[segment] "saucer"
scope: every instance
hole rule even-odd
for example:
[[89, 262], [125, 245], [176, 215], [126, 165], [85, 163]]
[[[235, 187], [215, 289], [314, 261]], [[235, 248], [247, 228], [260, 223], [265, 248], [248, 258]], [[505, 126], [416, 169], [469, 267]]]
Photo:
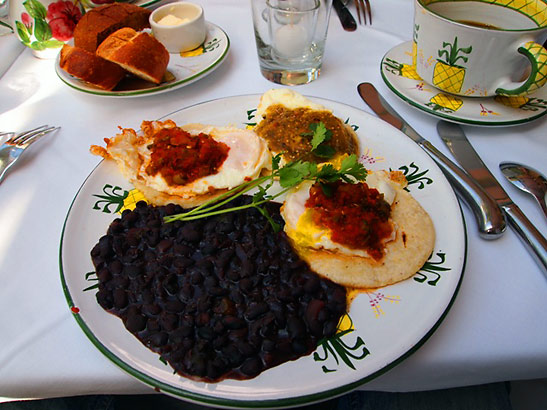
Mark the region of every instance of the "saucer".
[[386, 53], [381, 62], [381, 71], [382, 77], [388, 87], [399, 97], [404, 101], [428, 114], [453, 122], [465, 124], [485, 126], [505, 126], [522, 124], [539, 118], [547, 113], [547, 86], [540, 89], [534, 93], [524, 97], [507, 97], [503, 96], [487, 97], [465, 97], [448, 94], [424, 82], [418, 75], [412, 63], [412, 42], [408, 41], [396, 46]]

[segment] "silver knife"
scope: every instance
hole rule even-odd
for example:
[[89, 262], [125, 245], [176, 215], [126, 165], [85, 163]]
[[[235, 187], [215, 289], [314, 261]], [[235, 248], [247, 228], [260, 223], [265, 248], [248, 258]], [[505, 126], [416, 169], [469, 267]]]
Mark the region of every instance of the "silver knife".
[[500, 208], [474, 180], [418, 133], [403, 119], [395, 111], [383, 98], [371, 83], [362, 83], [357, 86], [359, 95], [380, 118], [399, 129], [413, 140], [432, 157], [444, 173], [458, 194], [470, 207], [476, 218], [480, 236], [485, 239], [495, 239], [501, 236], [506, 228], [505, 218]]
[[539, 265], [543, 269], [543, 273], [547, 276], [547, 241], [523, 213], [520, 209], [510, 198], [506, 192], [488, 169], [474, 149], [465, 135], [461, 127], [458, 124], [441, 121], [437, 124], [437, 129], [441, 138], [460, 164], [485, 190], [498, 204], [505, 213], [510, 224], [519, 235], [526, 246]]

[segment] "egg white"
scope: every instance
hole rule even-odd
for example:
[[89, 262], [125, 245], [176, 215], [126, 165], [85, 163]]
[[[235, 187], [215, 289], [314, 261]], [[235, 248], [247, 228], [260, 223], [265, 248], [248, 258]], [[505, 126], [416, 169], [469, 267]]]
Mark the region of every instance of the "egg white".
[[319, 111], [327, 111], [332, 113], [332, 111], [324, 106], [313, 102], [311, 100], [291, 89], [286, 88], [272, 89], [264, 93], [261, 97], [255, 114], [255, 118], [259, 123], [263, 118], [269, 106], [279, 104], [289, 109], [306, 108]]

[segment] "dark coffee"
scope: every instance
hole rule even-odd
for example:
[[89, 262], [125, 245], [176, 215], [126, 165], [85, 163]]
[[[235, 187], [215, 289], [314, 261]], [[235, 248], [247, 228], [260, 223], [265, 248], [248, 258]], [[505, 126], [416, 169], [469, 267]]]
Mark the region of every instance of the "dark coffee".
[[466, 25], [471, 26], [488, 29], [499, 29], [501, 28], [489, 24], [476, 21], [468, 20], [457, 20], [458, 22]]

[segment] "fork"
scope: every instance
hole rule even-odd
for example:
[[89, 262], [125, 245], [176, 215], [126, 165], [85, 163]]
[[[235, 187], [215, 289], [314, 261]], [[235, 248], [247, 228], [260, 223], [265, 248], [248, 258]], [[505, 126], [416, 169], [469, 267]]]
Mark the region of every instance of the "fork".
[[1, 132], [0, 137], [10, 136], [0, 147], [0, 181], [1, 183], [8, 169], [14, 164], [24, 151], [27, 148], [34, 142], [38, 140], [40, 137], [60, 128], [58, 127], [51, 127], [47, 125], [43, 125], [34, 129], [18, 134]]
[[368, 17], [368, 24], [372, 24], [371, 7], [369, 1], [370, 0], [354, 0], [356, 10], [359, 23], [359, 24], [363, 24], [366, 25], [367, 23], [367, 15]]

